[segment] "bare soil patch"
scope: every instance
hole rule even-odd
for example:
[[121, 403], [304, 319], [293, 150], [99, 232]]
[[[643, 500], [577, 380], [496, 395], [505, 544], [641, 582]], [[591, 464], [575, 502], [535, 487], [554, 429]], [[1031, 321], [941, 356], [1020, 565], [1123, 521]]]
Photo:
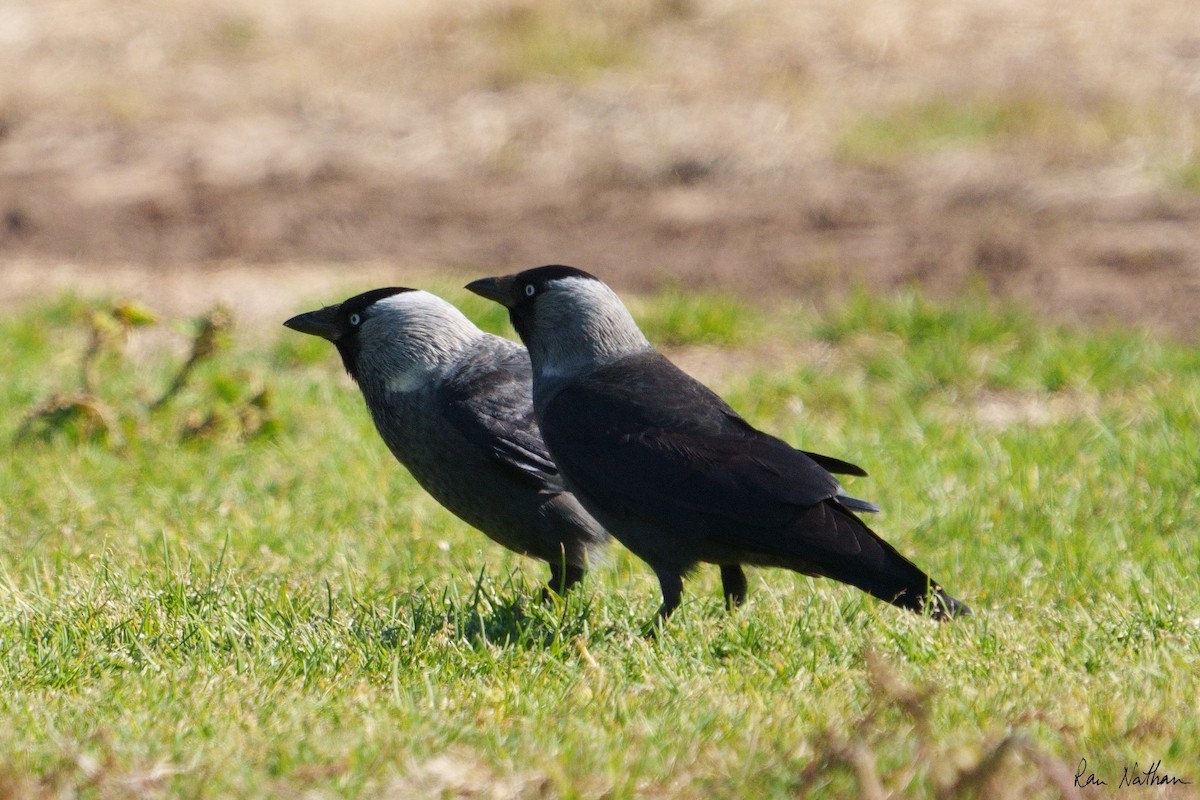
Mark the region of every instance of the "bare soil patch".
[[1190, 340], [1200, 333], [1200, 193], [1186, 187], [1200, 129], [1200, 26], [1187, 2], [1072, 3], [1053, 13], [1039, 3], [821, 4], [683, 2], [645, 6], [603, 1], [584, 11], [550, 0], [441, 6], [358, 1], [336, 13], [317, 3], [140, 4], [109, 15], [100, 1], [72, 3], [9, 3], [0, 15], [0, 298], [15, 300], [68, 282], [77, 287], [139, 283], [182, 296], [224, 284], [239, 303], [316, 281], [317, 288], [379, 279], [410, 283], [434, 270], [465, 277], [559, 261], [589, 268], [624, 290], [649, 290], [672, 284], [738, 293], [767, 301], [827, 302], [858, 286], [882, 294], [913, 284], [945, 300], [977, 284], [1057, 320], [1086, 324], [1129, 323]]

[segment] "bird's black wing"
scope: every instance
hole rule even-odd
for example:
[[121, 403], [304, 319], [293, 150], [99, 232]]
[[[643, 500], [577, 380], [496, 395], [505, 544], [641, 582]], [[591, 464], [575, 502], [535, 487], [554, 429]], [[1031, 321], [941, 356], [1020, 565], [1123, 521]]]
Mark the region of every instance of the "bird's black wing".
[[647, 352], [607, 365], [564, 388], [547, 404], [543, 417], [543, 432], [561, 467], [601, 503], [660, 525], [716, 540], [732, 529], [759, 529], [765, 542], [774, 530], [792, 523], [802, 510], [837, 496], [840, 486], [828, 471], [807, 455], [749, 425], [722, 400], [657, 353]]
[[852, 463], [833, 457], [808, 451], [801, 451], [828, 472], [836, 474], [845, 474], [862, 477], [866, 477], [868, 474], [864, 469]]
[[[752, 438], [764, 436], [771, 437], [754, 428], [739, 415], [718, 396], [681, 371], [660, 354], [654, 353], [657, 358], [652, 359], [647, 355], [640, 356], [613, 369], [627, 372], [642, 370], [645, 366], [633, 367], [634, 363], [644, 365], [653, 360], [666, 365], [667, 371], [673, 371], [693, 385], [691, 389], [691, 410], [696, 411], [701, 405], [708, 409], [707, 416], [720, 423], [720, 427], [728, 431], [737, 431]], [[860, 466], [834, 457], [804, 450], [798, 451], [817, 463], [821, 468], [830, 473], [865, 477], [869, 474]], [[676, 383], [673, 379], [667, 383]]]
[[[631, 519], [638, 537], [645, 537], [646, 524], [665, 535], [683, 568], [696, 560], [772, 563], [850, 583], [887, 602], [925, 613], [931, 588], [939, 597], [930, 612], [936, 619], [970, 612], [852, 514], [836, 480], [816, 460], [746, 423], [718, 397], [656, 353], [648, 352], [610, 364], [572, 383], [550, 399], [542, 410], [541, 429], [559, 465], [578, 491], [603, 509], [614, 534], [621, 538], [621, 519]], [[647, 548], [654, 559], [670, 558], [651, 544]], [[657, 571], [671, 568], [651, 561]]]
[[531, 369], [525, 349], [497, 337], [473, 351], [439, 387], [438, 396], [446, 418], [461, 435], [481, 448], [502, 468], [511, 472], [512, 476], [537, 489], [559, 491], [564, 489], [558, 471], [542, 439], [534, 417], [531, 398]]

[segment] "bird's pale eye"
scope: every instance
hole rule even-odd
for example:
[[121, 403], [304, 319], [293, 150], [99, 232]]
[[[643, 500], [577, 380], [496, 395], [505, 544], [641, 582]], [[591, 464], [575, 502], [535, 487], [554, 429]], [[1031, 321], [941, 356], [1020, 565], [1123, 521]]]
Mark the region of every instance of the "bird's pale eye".
[[527, 297], [531, 297], [535, 294], [536, 290], [535, 286], [532, 284], [527, 284], [525, 287], [525, 294]]
[[350, 314], [349, 321], [352, 326], [357, 326], [362, 322], [361, 317], [358, 313]]

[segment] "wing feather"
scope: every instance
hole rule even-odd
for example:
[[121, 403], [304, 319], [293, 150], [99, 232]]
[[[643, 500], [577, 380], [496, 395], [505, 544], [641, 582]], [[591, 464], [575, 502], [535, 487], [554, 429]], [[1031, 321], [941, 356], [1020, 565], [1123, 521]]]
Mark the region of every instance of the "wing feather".
[[562, 480], [541, 436], [533, 413], [531, 395], [531, 370], [526, 350], [497, 336], [470, 355], [439, 388], [438, 399], [443, 405], [445, 417], [463, 437], [476, 444], [500, 467], [525, 484], [541, 490], [563, 491]]
[[790, 523], [802, 510], [837, 496], [841, 485], [815, 459], [778, 439], [752, 428], [721, 399], [655, 352], [648, 352], [602, 368], [562, 390], [543, 410], [543, 431], [563, 470], [584, 477], [590, 493], [603, 493], [609, 502], [623, 504], [629, 512], [675, 528], [683, 511], [690, 525], [701, 524], [698, 535], [711, 535], [735, 522], [739, 528], [773, 528]]

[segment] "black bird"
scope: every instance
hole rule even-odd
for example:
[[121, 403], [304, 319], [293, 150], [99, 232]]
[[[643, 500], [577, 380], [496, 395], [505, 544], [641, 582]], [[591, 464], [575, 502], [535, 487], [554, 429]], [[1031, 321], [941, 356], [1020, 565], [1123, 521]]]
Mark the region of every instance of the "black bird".
[[570, 489], [610, 533], [653, 568], [664, 595], [659, 617], [666, 618], [680, 603], [683, 577], [700, 562], [719, 564], [727, 604], [738, 605], [747, 593], [742, 565], [775, 566], [849, 583], [889, 603], [939, 619], [967, 614], [970, 610], [868, 528], [852, 511], [878, 510], [871, 504], [847, 497], [830, 471], [865, 474], [847, 462], [802, 452], [750, 425], [720, 398], [653, 349], [615, 293], [595, 276], [569, 266], [546, 266], [507, 276], [481, 279], [466, 288], [507, 307], [515, 329], [528, 348], [532, 360], [534, 408], [542, 434]]
[[538, 431], [530, 400], [531, 369], [527, 351], [516, 343], [481, 331], [452, 305], [429, 292], [393, 287], [366, 292], [338, 304], [296, 316], [283, 323], [291, 329], [325, 338], [336, 346], [346, 369], [359, 386], [378, 431], [387, 446], [424, 489], [453, 514], [511, 550], [546, 561], [550, 568], [550, 589], [564, 593], [583, 578], [591, 555], [608, 540], [607, 534], [566, 489]]

